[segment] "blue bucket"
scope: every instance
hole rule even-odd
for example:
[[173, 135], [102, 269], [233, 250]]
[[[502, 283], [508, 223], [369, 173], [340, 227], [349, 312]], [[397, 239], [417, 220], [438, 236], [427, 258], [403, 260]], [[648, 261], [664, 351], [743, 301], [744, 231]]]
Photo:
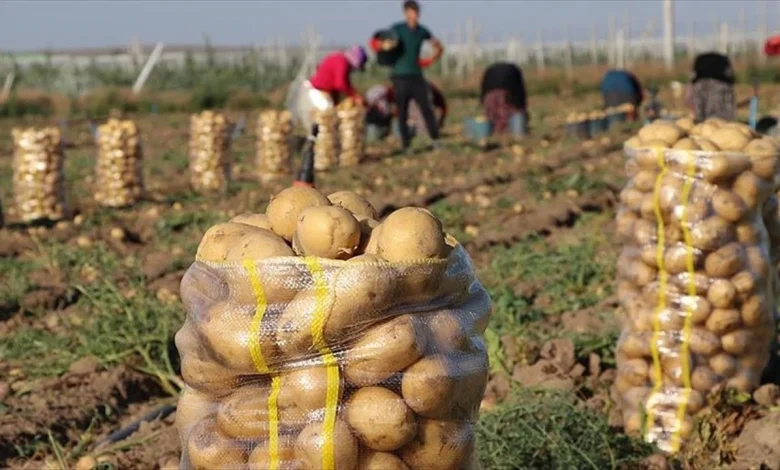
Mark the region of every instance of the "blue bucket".
[[586, 140], [590, 138], [591, 134], [590, 122], [588, 119], [583, 121], [579, 121], [568, 123], [566, 125], [566, 133], [571, 137], [582, 139]]
[[627, 114], [624, 112], [617, 112], [608, 114], [606, 118], [608, 122], [608, 128], [618, 124], [622, 123], [626, 121]]
[[514, 114], [513, 114], [509, 121], [508, 126], [510, 134], [521, 137], [527, 135], [528, 131], [528, 127], [527, 114], [519, 112]]
[[588, 121], [589, 134], [592, 136], [599, 134], [607, 130], [607, 128], [605, 125], [605, 120], [602, 118], [598, 118], [596, 119], [592, 119]]

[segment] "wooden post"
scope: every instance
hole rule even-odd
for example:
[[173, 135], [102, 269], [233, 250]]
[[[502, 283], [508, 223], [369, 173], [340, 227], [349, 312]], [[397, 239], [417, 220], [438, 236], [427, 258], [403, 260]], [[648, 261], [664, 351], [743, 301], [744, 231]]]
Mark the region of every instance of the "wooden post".
[[597, 28], [595, 24], [591, 27], [590, 38], [590, 52], [591, 60], [593, 65], [597, 65], [599, 61], [598, 52], [597, 32]]
[[570, 40], [568, 24], [567, 26], [566, 24], [564, 32], [565, 43], [564, 48], [564, 60], [566, 73], [569, 81], [573, 81], [573, 56], [572, 45]]
[[726, 22], [721, 22], [720, 27], [720, 52], [725, 55], [728, 55], [729, 51], [729, 45], [728, 38], [729, 34], [728, 25]]
[[9, 72], [6, 76], [3, 87], [2, 94], [0, 96], [3, 100], [7, 99], [10, 94], [15, 78], [14, 72]]
[[616, 65], [615, 63], [616, 68], [621, 69], [625, 68], [625, 44], [624, 33], [622, 28], [618, 28], [616, 32]]
[[608, 29], [607, 41], [608, 55], [608, 65], [613, 66], [617, 63], [616, 48], [616, 39], [617, 41], [616, 32], [615, 20], [614, 16], [609, 16]]
[[164, 46], [162, 42], [158, 42], [147, 60], [138, 76], [136, 81], [132, 89], [133, 94], [137, 94], [141, 91], [151, 72], [161, 56], [162, 52]]
[[675, 37], [674, 30], [674, 17], [673, 4], [672, 0], [664, 0], [663, 6], [664, 28], [664, 62], [667, 70], [671, 71], [674, 66], [674, 41]]
[[630, 15], [629, 13], [626, 13], [623, 19], [624, 48], [623, 68], [627, 68], [631, 67], [632, 61], [631, 38]]

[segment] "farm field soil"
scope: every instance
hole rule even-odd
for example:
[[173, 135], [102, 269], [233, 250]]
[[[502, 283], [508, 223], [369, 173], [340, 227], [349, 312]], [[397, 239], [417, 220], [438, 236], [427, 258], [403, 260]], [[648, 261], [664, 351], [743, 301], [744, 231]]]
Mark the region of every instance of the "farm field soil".
[[[359, 167], [338, 169], [318, 175], [317, 184], [325, 193], [348, 188], [363, 194], [384, 214], [404, 205], [427, 206], [466, 247], [495, 304], [487, 337], [492, 370], [478, 431], [480, 457], [486, 469], [634, 468], [749, 468], [762, 460], [780, 463], [778, 415], [766, 388], [763, 395], [714, 397], [712, 411], [703, 417], [688, 451], [675, 459], [665, 459], [646, 446], [621, 434], [618, 414], [609, 398], [620, 312], [613, 294], [614, 265], [617, 255], [613, 223], [616, 196], [624, 182], [621, 145], [632, 129], [624, 128], [587, 143], [565, 139], [560, 128], [540, 120], [533, 137], [484, 150], [460, 139], [458, 126], [448, 126], [442, 149], [430, 152], [422, 143], [412, 155], [396, 155], [394, 142], [370, 147], [369, 159]], [[254, 176], [253, 114], [244, 133], [234, 144], [235, 178], [224, 197], [197, 195], [186, 183], [188, 115], [169, 115], [140, 117], [148, 198], [133, 209], [106, 210], [91, 200], [95, 151], [85, 122], [69, 123], [66, 153], [67, 195], [77, 218], [46, 228], [13, 227], [0, 230], [0, 429], [0, 468], [73, 468], [80, 459], [94, 458], [102, 468], [177, 468], [179, 445], [171, 411], [182, 383], [178, 375], [178, 356], [171, 340], [186, 316], [178, 295], [179, 283], [206, 228], [243, 211], [263, 212], [269, 196], [290, 184], [289, 177], [260, 186]], [[10, 204], [10, 121], [0, 122], [0, 201]], [[156, 417], [119, 437], [112, 435], [151, 413]], [[454, 113], [462, 115], [475, 105], [470, 101]]]

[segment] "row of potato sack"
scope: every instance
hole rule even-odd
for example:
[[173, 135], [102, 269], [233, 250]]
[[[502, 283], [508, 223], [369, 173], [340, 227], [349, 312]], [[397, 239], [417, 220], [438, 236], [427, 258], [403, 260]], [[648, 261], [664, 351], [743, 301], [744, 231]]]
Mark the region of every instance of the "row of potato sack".
[[616, 107], [609, 107], [602, 110], [596, 110], [589, 112], [572, 112], [567, 115], [566, 120], [566, 124], [578, 123], [590, 120], [609, 118], [616, 115], [630, 113], [634, 111], [635, 107], [630, 103], [625, 103]]
[[400, 208], [381, 221], [370, 203], [350, 190], [325, 195], [315, 189], [293, 187], [272, 198], [265, 214], [244, 214], [206, 231], [195, 260], [183, 279], [181, 293], [189, 316], [175, 339], [182, 358], [182, 375], [188, 387], [180, 402], [177, 423], [182, 441], [185, 468], [269, 468], [272, 460], [285, 469], [477, 469], [473, 428], [488, 376], [487, 353], [482, 336], [491, 310], [489, 297], [476, 278], [466, 250], [444, 232], [440, 221], [423, 208]]
[[199, 114], [193, 114], [190, 119], [189, 156], [189, 163], [190, 183], [193, 189], [200, 192], [224, 191], [231, 176], [231, 161], [230, 148], [233, 123], [223, 114], [207, 110]]
[[273, 179], [289, 174], [291, 170], [292, 146], [291, 138], [293, 129], [292, 116], [289, 111], [266, 110], [261, 113], [258, 119], [257, 132], [257, 147], [256, 151], [258, 172], [261, 180], [265, 181]]
[[132, 121], [112, 118], [98, 128], [97, 140], [98, 152], [96, 164], [95, 199], [104, 206], [113, 207], [122, 207], [131, 205], [137, 202], [143, 194], [142, 158], [142, 149], [138, 126]]
[[14, 151], [12, 164], [13, 170], [12, 182], [13, 194], [13, 203], [9, 209], [10, 218], [23, 222], [30, 222], [42, 219], [59, 220], [65, 217], [67, 209], [65, 199], [63, 180], [63, 166], [64, 156], [61, 132], [58, 127], [46, 127], [39, 129], [31, 128], [21, 129], [13, 128], [12, 133]]
[[655, 121], [626, 142], [628, 184], [621, 193], [616, 227], [624, 247], [617, 262], [618, 293], [625, 315], [617, 352], [617, 378], [612, 391], [622, 407], [626, 432], [636, 433], [645, 428], [646, 438], [673, 453], [692, 432], [693, 418], [704, 406], [707, 394], [725, 387], [749, 393], [757, 387], [770, 356], [776, 315], [775, 301], [780, 228], [777, 197], [773, 194], [777, 173], [778, 149], [771, 140], [761, 138], [744, 125], [711, 120], [685, 129], [686, 122]]

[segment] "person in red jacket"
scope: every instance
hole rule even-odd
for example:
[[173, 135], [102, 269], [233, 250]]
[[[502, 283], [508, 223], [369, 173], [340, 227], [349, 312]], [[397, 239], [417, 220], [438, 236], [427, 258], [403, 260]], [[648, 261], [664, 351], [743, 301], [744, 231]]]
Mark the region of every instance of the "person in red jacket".
[[351, 82], [351, 73], [356, 70], [363, 71], [367, 60], [366, 50], [360, 46], [354, 46], [348, 50], [332, 53], [324, 58], [317, 68], [313, 76], [308, 80], [303, 82], [300, 89], [297, 104], [294, 108], [296, 118], [309, 132], [313, 124], [313, 114], [315, 110], [322, 111], [333, 107], [346, 97], [350, 97], [362, 103], [362, 96], [353, 86]]

